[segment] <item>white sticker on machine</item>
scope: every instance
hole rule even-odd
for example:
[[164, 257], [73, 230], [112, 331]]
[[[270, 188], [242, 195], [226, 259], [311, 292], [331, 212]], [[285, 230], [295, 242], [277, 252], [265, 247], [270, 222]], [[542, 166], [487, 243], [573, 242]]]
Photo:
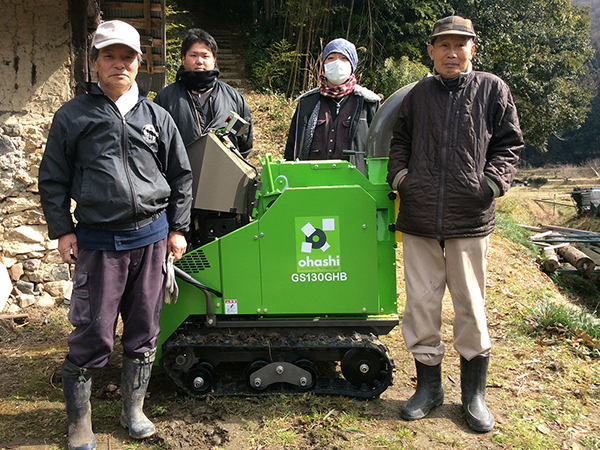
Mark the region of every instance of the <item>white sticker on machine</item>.
[[224, 302], [225, 310], [225, 314], [238, 314], [238, 304], [236, 299], [225, 299]]

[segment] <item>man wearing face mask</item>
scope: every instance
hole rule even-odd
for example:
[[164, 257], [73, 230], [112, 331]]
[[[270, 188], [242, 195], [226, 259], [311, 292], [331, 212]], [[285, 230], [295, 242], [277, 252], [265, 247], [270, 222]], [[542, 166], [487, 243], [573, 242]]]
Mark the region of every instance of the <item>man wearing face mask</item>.
[[373, 92], [357, 84], [354, 73], [359, 59], [354, 44], [340, 37], [328, 43], [323, 52], [324, 75], [320, 77], [321, 86], [306, 93], [298, 98], [298, 104], [290, 126], [285, 152], [285, 159], [289, 161], [297, 160], [314, 160], [345, 159], [354, 164], [361, 172], [365, 173], [364, 155], [368, 128], [380, 104], [380, 97]]
[[243, 96], [236, 90], [230, 86], [218, 80], [219, 72], [216, 64], [218, 49], [217, 43], [211, 35], [201, 29], [196, 28], [189, 30], [182, 43], [181, 50], [181, 58], [182, 64], [176, 75], [176, 82], [166, 87], [159, 92], [154, 101], [168, 111], [175, 121], [186, 146], [211, 129], [219, 129], [225, 127], [227, 118], [235, 112], [250, 124], [244, 133], [240, 136], [228, 135], [230, 139], [243, 156], [247, 156], [252, 148], [253, 137], [250, 111]]

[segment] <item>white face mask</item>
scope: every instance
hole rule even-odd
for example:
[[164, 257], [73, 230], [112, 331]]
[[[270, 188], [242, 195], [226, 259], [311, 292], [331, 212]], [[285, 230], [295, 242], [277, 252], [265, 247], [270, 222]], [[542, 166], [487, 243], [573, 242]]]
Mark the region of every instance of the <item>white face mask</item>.
[[334, 85], [339, 85], [345, 83], [349, 78], [352, 73], [352, 67], [350, 61], [345, 61], [338, 59], [324, 65], [325, 77]]

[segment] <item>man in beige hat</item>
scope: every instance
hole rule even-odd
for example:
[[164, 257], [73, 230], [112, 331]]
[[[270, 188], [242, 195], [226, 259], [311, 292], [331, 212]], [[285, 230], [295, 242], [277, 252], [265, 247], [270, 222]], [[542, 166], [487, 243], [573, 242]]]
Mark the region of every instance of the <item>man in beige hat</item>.
[[461, 379], [462, 401], [468, 425], [475, 431], [488, 433], [494, 426], [494, 417], [485, 403], [485, 387], [491, 346], [484, 309], [486, 264], [490, 235], [495, 225], [494, 198], [503, 195], [510, 186], [523, 142], [516, 109], [508, 86], [495, 75], [473, 70], [471, 61], [475, 51], [475, 32], [470, 20], [456, 15], [436, 21], [427, 49], [434, 66], [433, 75], [418, 82], [402, 101], [394, 129], [388, 166], [388, 184], [399, 193], [401, 202], [396, 229], [402, 232], [406, 290], [406, 303], [402, 325], [407, 350], [414, 355], [417, 374], [417, 391], [402, 407], [400, 414], [404, 420], [421, 419], [444, 400], [441, 378], [441, 364], [445, 351], [440, 332], [441, 325], [442, 299], [447, 285], [454, 305], [454, 347], [461, 356]]
[[[154, 425], [144, 414], [142, 408], [156, 350], [164, 279], [164, 268], [168, 253], [179, 259], [187, 247], [183, 233], [189, 228], [192, 175], [186, 151], [175, 124], [167, 112], [140, 95], [135, 81], [141, 56], [139, 32], [125, 22], [114, 20], [100, 24], [92, 40], [91, 61], [99, 83], [85, 83], [87, 92], [66, 103], [55, 114], [39, 171], [39, 188], [50, 239], [58, 239], [58, 249], [64, 262], [75, 265], [69, 320], [75, 328], [68, 338], [69, 352], [60, 368], [68, 420], [68, 450], [94, 450], [97, 443], [92, 430], [90, 398], [93, 372], [105, 366], [113, 350], [119, 313], [123, 321], [122, 343], [124, 350], [121, 388], [123, 405], [120, 421], [133, 438], [142, 439], [155, 433]], [[78, 225], [73, 223], [70, 208], [72, 198], [77, 204], [74, 213]]]

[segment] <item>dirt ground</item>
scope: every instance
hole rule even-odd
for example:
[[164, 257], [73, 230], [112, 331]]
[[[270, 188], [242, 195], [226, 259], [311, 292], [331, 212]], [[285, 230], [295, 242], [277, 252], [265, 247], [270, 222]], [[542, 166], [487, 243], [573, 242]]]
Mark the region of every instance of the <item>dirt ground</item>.
[[[460, 442], [462, 448], [492, 448], [488, 436], [472, 433], [461, 418], [458, 355], [450, 350], [444, 366], [446, 399], [444, 405], [434, 410], [426, 420], [412, 423], [400, 422], [399, 407], [413, 393], [414, 369], [411, 362], [403, 350], [399, 332], [385, 338], [396, 364], [395, 383], [378, 400], [362, 401], [343, 399], [321, 399], [305, 394], [294, 402], [294, 411], [288, 406], [289, 399], [281, 399], [284, 414], [294, 413], [296, 417], [291, 424], [300, 434], [294, 443], [277, 442], [272, 445], [259, 444], [261, 428], [265, 427], [263, 417], [273, 417], [280, 410], [277, 399], [251, 398], [198, 400], [183, 398], [160, 368], [154, 370], [146, 403], [146, 413], [160, 407], [168, 412], [153, 418], [158, 430], [156, 436], [147, 440], [141, 448], [202, 449], [216, 448], [235, 449], [284, 448], [366, 448], [358, 432], [341, 430], [335, 427], [335, 414], [330, 420], [315, 426], [331, 428], [328, 439], [330, 443], [315, 442], [310, 429], [302, 420], [303, 415], [310, 413], [315, 404], [341, 412], [348, 408], [367, 421], [364, 433], [394, 437], [400, 425], [411, 431], [411, 448], [448, 447], [440, 442], [438, 437], [432, 442], [427, 429], [442, 436], [452, 446], [452, 442]], [[0, 403], [19, 390], [19, 381], [28, 365], [19, 360], [33, 359], [32, 364], [48, 366], [44, 371], [48, 378], [39, 382], [47, 384], [43, 389], [57, 391], [49, 395], [53, 400], [49, 405], [45, 395], [23, 399], [26, 403], [34, 402], [18, 415], [21, 422], [46, 421], [52, 415], [59, 430], [53, 430], [54, 439], [49, 439], [41, 428], [31, 435], [12, 438], [6, 441], [0, 436], [0, 449], [43, 449], [66, 448], [66, 420], [57, 416], [64, 414], [64, 408], [60, 401], [60, 366], [66, 335], [56, 335], [49, 339], [44, 336], [43, 311], [30, 311], [29, 327], [38, 329], [29, 333], [3, 328], [0, 367]], [[120, 357], [117, 349], [108, 366], [94, 377], [92, 405], [119, 403]], [[131, 442], [127, 434], [119, 425], [117, 415], [111, 420], [93, 421], [99, 449], [127, 449]], [[494, 391], [490, 388], [489, 401], [495, 403]], [[499, 424], [502, 420], [499, 408], [495, 413]], [[2, 411], [1, 417], [7, 417], [12, 412]], [[44, 347], [51, 349], [49, 354], [43, 351]]]
[[[108, 366], [95, 376], [92, 400], [94, 425], [99, 450], [157, 449], [288, 449], [455, 448], [471, 449], [490, 448], [552, 448], [563, 449], [600, 448], [600, 363], [579, 358], [567, 348], [532, 341], [516, 333], [515, 318], [523, 315], [525, 302], [538, 291], [557, 292], [552, 282], [540, 271], [535, 261], [521, 252], [515, 243], [493, 235], [488, 272], [488, 320], [493, 343], [493, 355], [488, 378], [487, 401], [496, 418], [496, 427], [491, 433], [478, 434], [467, 429], [460, 403], [460, 378], [459, 357], [452, 347], [452, 310], [450, 300], [445, 299], [443, 331], [447, 352], [443, 365], [444, 404], [421, 421], [403, 422], [398, 415], [400, 407], [414, 391], [415, 373], [412, 358], [405, 350], [399, 327], [381, 339], [389, 348], [395, 363], [394, 385], [386, 390], [379, 399], [366, 401], [335, 397], [318, 397], [308, 394], [262, 398], [221, 398], [191, 399], [180, 394], [160, 368], [154, 369], [144, 410], [157, 425], [156, 436], [141, 442], [132, 441], [118, 423], [120, 410], [120, 347], [116, 348]], [[66, 421], [60, 381], [60, 365], [64, 357], [69, 326], [66, 322], [67, 307], [60, 306], [52, 310], [28, 309], [29, 318], [24, 322], [0, 321], [0, 425], [0, 449], [66, 449]], [[399, 270], [399, 301], [403, 299], [403, 277]], [[517, 293], [516, 284], [525, 288]]]

